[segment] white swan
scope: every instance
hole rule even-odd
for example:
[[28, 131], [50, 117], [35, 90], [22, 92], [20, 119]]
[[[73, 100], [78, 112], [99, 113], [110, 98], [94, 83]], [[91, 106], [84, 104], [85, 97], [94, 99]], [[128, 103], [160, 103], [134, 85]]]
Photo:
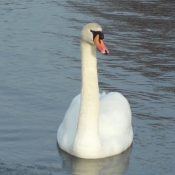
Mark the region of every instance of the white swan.
[[85, 25], [81, 33], [81, 51], [82, 73], [82, 83], [81, 96], [80, 94], [73, 99], [58, 130], [57, 136], [57, 140], [60, 148], [72, 155], [82, 158], [90, 159], [94, 159], [106, 157], [121, 153], [127, 149], [131, 144], [133, 139], [132, 120], [131, 112], [129, 104], [126, 98], [121, 94], [117, 92], [113, 92], [106, 94], [99, 94], [98, 79], [97, 69], [96, 46], [104, 54], [110, 53], [103, 42], [104, 35], [103, 37], [102, 28], [98, 24], [94, 23], [90, 23]]

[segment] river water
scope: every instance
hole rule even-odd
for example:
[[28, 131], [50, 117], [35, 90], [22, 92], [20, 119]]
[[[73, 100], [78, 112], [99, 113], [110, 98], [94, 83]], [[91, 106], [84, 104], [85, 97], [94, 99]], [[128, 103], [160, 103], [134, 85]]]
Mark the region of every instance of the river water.
[[[123, 174], [132, 175], [139, 174], [143, 175], [152, 174], [175, 175], [175, 67], [175, 2], [171, 0], [166, 1], [162, 0], [150, 1], [141, 0], [131, 1], [95, 1], [91, 0], [83, 1], [59, 1], [55, 0], [37, 1], [28, 0], [20, 1], [15, 0], [11, 1], [1, 0], [0, 5], [0, 174], [5, 175], [25, 175], [86, 174], [92, 175], [103, 174], [113, 175]], [[105, 56], [97, 53], [100, 90], [108, 92], [113, 91], [119, 91], [129, 100], [133, 115], [134, 142], [131, 148], [119, 155], [104, 159], [96, 160], [86, 160], [75, 158], [61, 151], [57, 146], [56, 139], [57, 129], [61, 122], [72, 98], [80, 92], [81, 81], [79, 43], [80, 30], [88, 22], [97, 22], [102, 26], [105, 36], [105, 42], [111, 54]]]

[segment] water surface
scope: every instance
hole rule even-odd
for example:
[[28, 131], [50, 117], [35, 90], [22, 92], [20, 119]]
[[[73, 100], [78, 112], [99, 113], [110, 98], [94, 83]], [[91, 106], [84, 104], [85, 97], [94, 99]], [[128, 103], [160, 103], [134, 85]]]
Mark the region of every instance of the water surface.
[[[0, 89], [0, 174], [6, 174], [84, 174], [162, 174], [175, 174], [174, 164], [175, 156], [175, 140], [174, 136], [175, 130], [175, 58], [175, 2], [159, 0], [149, 2], [144, 0], [136, 1], [73, 1], [26, 1], [19, 2], [15, 1], [0, 1], [0, 8]], [[57, 129], [61, 122], [72, 98], [80, 92], [81, 81], [79, 43], [79, 37], [82, 27], [88, 22], [98, 22], [103, 28], [105, 36], [105, 41], [111, 53], [106, 56], [97, 53], [100, 90], [108, 92], [113, 91], [120, 91], [129, 101], [132, 109], [133, 117], [134, 140], [132, 148], [120, 155], [105, 159], [90, 161], [71, 157], [57, 148], [56, 139]]]

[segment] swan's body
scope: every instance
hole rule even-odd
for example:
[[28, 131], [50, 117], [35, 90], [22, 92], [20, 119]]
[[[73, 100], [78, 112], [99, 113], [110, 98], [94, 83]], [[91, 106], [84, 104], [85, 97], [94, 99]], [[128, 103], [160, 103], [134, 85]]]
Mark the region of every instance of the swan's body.
[[112, 92], [106, 95], [105, 93], [99, 94], [96, 53], [96, 47], [94, 44], [94, 42], [102, 53], [109, 53], [103, 42], [103, 36], [101, 27], [95, 23], [90, 23], [85, 26], [82, 31], [81, 36], [82, 77], [82, 84], [81, 95], [76, 96], [72, 101], [66, 113], [63, 121], [58, 129], [57, 138], [60, 148], [72, 155], [82, 158], [93, 159], [106, 157], [121, 153], [127, 149], [131, 145], [133, 138], [133, 132], [131, 122], [131, 112], [129, 104], [126, 98], [121, 94], [117, 92]]

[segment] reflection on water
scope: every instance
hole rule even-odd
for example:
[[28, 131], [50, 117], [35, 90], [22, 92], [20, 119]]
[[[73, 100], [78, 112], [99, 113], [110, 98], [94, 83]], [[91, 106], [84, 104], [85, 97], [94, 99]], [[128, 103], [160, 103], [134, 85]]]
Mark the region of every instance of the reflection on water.
[[57, 148], [62, 158], [62, 164], [63, 168], [64, 168], [76, 175], [119, 175], [124, 175], [126, 172], [128, 168], [129, 164], [129, 160], [132, 149], [132, 146], [131, 146], [124, 152], [118, 155], [113, 156], [101, 159], [83, 159], [72, 156], [68, 154], [59, 148], [58, 144], [57, 143]]

